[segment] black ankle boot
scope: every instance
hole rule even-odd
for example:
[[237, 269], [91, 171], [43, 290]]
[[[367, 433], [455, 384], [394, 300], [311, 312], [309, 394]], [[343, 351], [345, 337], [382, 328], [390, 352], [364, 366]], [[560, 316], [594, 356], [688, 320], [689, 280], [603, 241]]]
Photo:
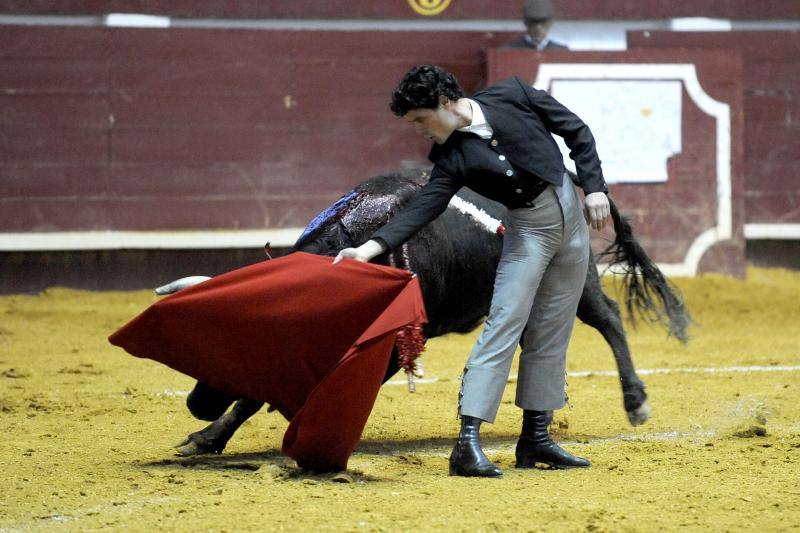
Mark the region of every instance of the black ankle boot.
[[502, 477], [503, 472], [487, 458], [480, 447], [479, 434], [481, 420], [475, 417], [461, 416], [461, 429], [456, 443], [451, 454], [449, 464], [449, 475], [454, 475], [472, 477]]
[[553, 442], [548, 432], [549, 418], [547, 411], [532, 411], [524, 410], [523, 415], [523, 422], [521, 435], [516, 447], [516, 468], [534, 468], [537, 463], [542, 463], [558, 469], [589, 467], [591, 463], [586, 459], [574, 456]]

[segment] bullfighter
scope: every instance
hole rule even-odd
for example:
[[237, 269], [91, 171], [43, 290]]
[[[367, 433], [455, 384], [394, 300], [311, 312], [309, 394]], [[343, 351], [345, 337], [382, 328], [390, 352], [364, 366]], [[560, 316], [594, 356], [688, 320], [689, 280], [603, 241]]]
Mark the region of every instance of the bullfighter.
[[[434, 142], [428, 158], [435, 164], [429, 181], [403, 209], [361, 246], [342, 250], [335, 262], [348, 258], [365, 261], [400, 246], [445, 210], [451, 198], [464, 186], [509, 208], [509, 216], [490, 309], [484, 328], [466, 363], [457, 405], [462, 426], [449, 461], [449, 474], [463, 476], [502, 477], [502, 470], [488, 459], [479, 445], [480, 423], [495, 421], [517, 344], [522, 344], [515, 404], [523, 409], [522, 431], [516, 447], [516, 467], [530, 468], [543, 463], [555, 468], [589, 467], [591, 462], [568, 453], [549, 438], [549, 413], [565, 405], [566, 352], [587, 271], [590, 253], [587, 220], [594, 229], [601, 230], [610, 218], [607, 189], [592, 134], [586, 123], [547, 93], [533, 88], [518, 78], [508, 79], [466, 98], [454, 76], [436, 65], [417, 65], [407, 72], [393, 93], [389, 108]], [[563, 137], [576, 164], [579, 185], [585, 193], [584, 216], [572, 183], [566, 178], [562, 156], [551, 134]]]

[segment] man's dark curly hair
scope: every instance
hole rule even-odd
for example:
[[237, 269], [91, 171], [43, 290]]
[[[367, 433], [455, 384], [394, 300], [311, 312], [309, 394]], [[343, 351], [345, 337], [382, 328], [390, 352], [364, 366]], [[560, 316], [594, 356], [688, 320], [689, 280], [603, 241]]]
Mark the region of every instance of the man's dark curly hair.
[[411, 110], [421, 108], [436, 109], [439, 104], [439, 96], [444, 96], [450, 100], [457, 100], [465, 95], [454, 76], [440, 67], [433, 65], [417, 65], [406, 73], [394, 92], [390, 103], [390, 107], [394, 114], [401, 117]]

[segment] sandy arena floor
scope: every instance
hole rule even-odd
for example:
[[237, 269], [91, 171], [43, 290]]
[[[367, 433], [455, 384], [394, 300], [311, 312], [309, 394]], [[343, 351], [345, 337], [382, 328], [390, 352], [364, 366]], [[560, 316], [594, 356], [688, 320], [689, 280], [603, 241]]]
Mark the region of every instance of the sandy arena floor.
[[[604, 531], [691, 531], [800, 531], [800, 272], [751, 269], [746, 282], [718, 276], [678, 280], [697, 322], [690, 345], [685, 348], [657, 328], [644, 326], [628, 333], [634, 358], [648, 387], [654, 417], [641, 428], [628, 426], [616, 377], [602, 374], [572, 376], [568, 381], [572, 407], [557, 413], [553, 432], [568, 449], [591, 458], [594, 467], [584, 471], [514, 470], [513, 450], [521, 419], [509, 386], [496, 424], [483, 430], [486, 452], [507, 472], [502, 480], [453, 478], [447, 476], [447, 458], [458, 428], [455, 413], [458, 376], [475, 334], [431, 340], [424, 358], [427, 379], [412, 396], [402, 384], [384, 386], [346, 476], [316, 476], [300, 471], [278, 451], [286, 422], [276, 414], [260, 413], [241, 429], [222, 456], [178, 458], [170, 447], [205, 424], [191, 418], [183, 403], [192, 380], [152, 361], [137, 359], [106, 343], [107, 335], [156, 299], [148, 292], [92, 293], [56, 288], [37, 296], [0, 297], [0, 466], [4, 477], [0, 494], [0, 531], [127, 529], [193, 531], [293, 530]], [[610, 350], [597, 332], [578, 324], [567, 361], [571, 372], [613, 370]]]

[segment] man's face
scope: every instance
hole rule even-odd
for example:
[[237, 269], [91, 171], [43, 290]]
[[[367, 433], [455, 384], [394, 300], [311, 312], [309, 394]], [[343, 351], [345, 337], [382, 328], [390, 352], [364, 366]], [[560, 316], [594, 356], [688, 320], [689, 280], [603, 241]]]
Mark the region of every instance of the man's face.
[[416, 131], [423, 136], [432, 140], [438, 144], [443, 144], [452, 133], [459, 126], [458, 118], [453, 111], [452, 102], [448, 102], [441, 104], [435, 109], [421, 108], [411, 110], [406, 113], [403, 118], [414, 126]]
[[553, 23], [553, 19], [525, 19], [525, 24], [529, 35], [534, 42], [539, 43], [544, 41], [549, 33]]

